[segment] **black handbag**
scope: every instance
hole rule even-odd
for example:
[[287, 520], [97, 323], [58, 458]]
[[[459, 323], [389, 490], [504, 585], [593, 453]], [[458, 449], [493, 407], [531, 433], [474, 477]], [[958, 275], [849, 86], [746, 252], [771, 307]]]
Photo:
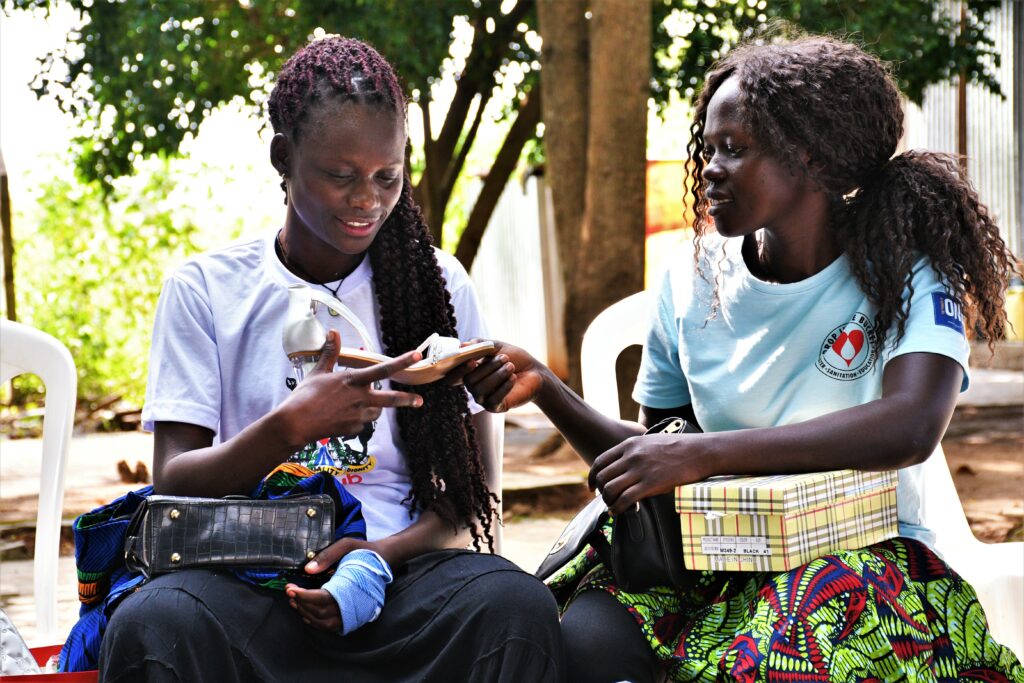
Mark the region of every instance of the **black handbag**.
[[[599, 496], [572, 519], [534, 574], [545, 581], [589, 544], [594, 548], [604, 565], [610, 569], [619, 587], [631, 592], [638, 592], [656, 586], [672, 586], [684, 590], [692, 586], [697, 574], [686, 569], [683, 562], [680, 522], [672, 492], [641, 499], [634, 509], [613, 517], [612, 544], [608, 542], [600, 530], [609, 517], [607, 507]], [[668, 433], [696, 433], [701, 430], [681, 418], [668, 418], [651, 427], [645, 434]]]
[[142, 572], [147, 578], [167, 572], [188, 568], [245, 567], [296, 570], [334, 540], [334, 502], [328, 494], [314, 494], [271, 499], [252, 499], [243, 497], [205, 498], [151, 495], [136, 511], [128, 527], [125, 542], [125, 561], [129, 569]]

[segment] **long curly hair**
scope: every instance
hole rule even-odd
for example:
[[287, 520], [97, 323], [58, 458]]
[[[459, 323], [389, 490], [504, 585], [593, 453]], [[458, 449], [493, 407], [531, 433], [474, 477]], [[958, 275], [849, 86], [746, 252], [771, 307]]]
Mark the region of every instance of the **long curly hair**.
[[992, 218], [953, 156], [913, 150], [894, 157], [904, 126], [899, 91], [886, 64], [853, 44], [822, 36], [807, 36], [779, 43], [750, 43], [734, 48], [711, 68], [697, 98], [688, 151], [691, 164], [686, 184], [695, 205], [695, 229], [698, 257], [701, 237], [712, 229], [703, 177], [704, 130], [709, 102], [723, 82], [734, 76], [739, 80], [745, 118], [759, 144], [786, 166], [812, 180], [831, 200], [830, 226], [840, 247], [847, 253], [858, 284], [878, 310], [876, 324], [882, 344], [895, 323], [894, 345], [903, 337], [908, 314], [911, 267], [921, 254], [927, 255], [944, 285], [960, 300], [968, 327], [988, 340], [990, 348], [1005, 334], [1006, 314], [1002, 303], [1015, 263]]
[[[411, 496], [405, 501], [411, 510], [432, 510], [455, 528], [465, 523], [472, 529], [474, 547], [479, 550], [484, 542], [493, 549], [492, 516], [497, 498], [486, 486], [480, 448], [464, 388], [435, 384], [413, 387], [395, 384], [396, 388], [423, 395], [423, 409], [394, 411], [412, 481]], [[375, 293], [380, 311], [381, 334], [386, 353], [395, 357], [415, 348], [432, 333], [457, 337], [455, 312], [421, 212], [413, 199], [410, 178], [406, 172], [399, 201], [382, 226], [369, 250]], [[268, 103], [272, 128], [297, 140], [303, 124], [321, 101], [354, 101], [396, 113], [404, 123], [407, 105], [399, 81], [390, 64], [373, 47], [354, 39], [332, 36], [312, 42], [292, 56], [282, 68]]]

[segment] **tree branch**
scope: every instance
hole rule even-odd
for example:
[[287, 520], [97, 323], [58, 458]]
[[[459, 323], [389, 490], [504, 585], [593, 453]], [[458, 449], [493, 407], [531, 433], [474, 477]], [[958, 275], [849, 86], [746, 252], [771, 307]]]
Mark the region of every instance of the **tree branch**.
[[518, 161], [526, 142], [533, 137], [540, 119], [540, 88], [534, 88], [527, 96], [486, 178], [469, 217], [467, 225], [460, 238], [455, 255], [468, 271], [471, 267], [476, 255], [485, 230], [495, 207]]
[[456, 181], [464, 166], [466, 159], [474, 141], [480, 124], [482, 120], [484, 110], [490, 98], [490, 93], [481, 93], [481, 100], [473, 121], [457, 154], [452, 157], [438, 185], [439, 203], [446, 207], [449, 201]]
[[509, 14], [496, 18], [494, 32], [489, 34], [482, 28], [487, 18], [481, 12], [474, 25], [474, 39], [465, 67], [458, 80], [456, 91], [437, 140], [439, 154], [449, 157], [453, 155], [474, 98], [477, 94], [490, 89], [480, 87], [481, 83], [493, 84], [493, 75], [499, 66], [508, 49], [508, 44], [517, 28], [533, 5], [535, 0], [519, 0]]

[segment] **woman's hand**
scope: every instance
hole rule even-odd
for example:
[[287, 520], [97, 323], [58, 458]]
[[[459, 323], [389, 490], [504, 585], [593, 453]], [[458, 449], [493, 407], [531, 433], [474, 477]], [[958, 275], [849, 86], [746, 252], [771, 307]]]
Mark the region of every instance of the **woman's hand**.
[[[290, 606], [297, 611], [304, 622], [318, 629], [334, 633], [340, 632], [343, 626], [339, 607], [333, 596], [324, 589], [306, 589], [294, 584], [287, 584], [285, 590]], [[358, 548], [364, 548], [380, 552], [373, 542], [348, 537], [340, 539], [321, 551], [309, 562], [305, 565], [305, 573], [310, 574], [319, 574], [337, 565], [345, 555]]]
[[305, 623], [317, 629], [333, 633], [340, 633], [343, 626], [339, 607], [333, 596], [324, 589], [308, 589], [292, 584], [287, 584], [286, 591], [290, 606], [297, 611]]
[[369, 368], [333, 370], [336, 365], [340, 346], [340, 338], [336, 330], [330, 330], [318, 362], [310, 374], [277, 409], [282, 422], [282, 429], [290, 443], [298, 447], [327, 436], [352, 436], [360, 433], [366, 423], [376, 420], [384, 407], [421, 407], [423, 400], [419, 395], [409, 392], [378, 389], [379, 382], [419, 361], [422, 355], [414, 351]]
[[448, 375], [453, 381], [461, 380], [479, 404], [491, 412], [503, 412], [525, 404], [535, 399], [543, 386], [546, 367], [522, 349], [503, 342], [495, 341], [496, 351], [494, 355], [465, 363]]
[[652, 434], [631, 437], [598, 456], [593, 463], [588, 480], [591, 489], [597, 489], [613, 514], [621, 513], [632, 508], [640, 499], [671, 491], [677, 486], [703, 480], [713, 474], [700, 447], [704, 434]]

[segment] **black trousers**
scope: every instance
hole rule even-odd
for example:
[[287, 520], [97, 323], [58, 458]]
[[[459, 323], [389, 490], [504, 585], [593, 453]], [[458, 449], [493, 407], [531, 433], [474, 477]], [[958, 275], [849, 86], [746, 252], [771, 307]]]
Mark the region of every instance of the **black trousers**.
[[156, 578], [125, 599], [115, 610], [103, 639], [100, 660], [100, 680], [107, 682], [148, 681], [229, 682], [238, 681], [331, 681], [453, 681], [542, 682], [563, 680], [564, 665], [555, 599], [540, 581], [502, 557], [457, 550], [426, 554], [398, 569], [379, 619], [344, 637], [307, 627], [282, 593], [259, 589], [224, 573], [196, 570], [177, 572]]
[[581, 592], [569, 605], [561, 622], [569, 683], [658, 683], [667, 680], [666, 673], [657, 660], [652, 649], [643, 636], [639, 626], [626, 608], [607, 592], [594, 589]]

